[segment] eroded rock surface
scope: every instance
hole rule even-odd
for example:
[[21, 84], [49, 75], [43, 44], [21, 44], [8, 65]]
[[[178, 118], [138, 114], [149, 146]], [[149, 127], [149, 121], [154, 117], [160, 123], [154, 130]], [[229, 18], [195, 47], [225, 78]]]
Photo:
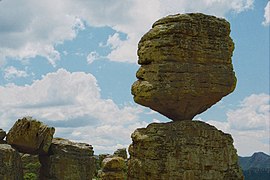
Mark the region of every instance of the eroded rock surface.
[[40, 178], [42, 180], [52, 179], [53, 180], [61, 180], [65, 179], [76, 180], [90, 180], [93, 178], [95, 171], [95, 159], [93, 155], [94, 153], [93, 148], [91, 145], [84, 143], [78, 143], [72, 142], [68, 140], [59, 138], [54, 138], [51, 145], [48, 155], [43, 155], [39, 156], [40, 162], [41, 163]]
[[100, 175], [99, 175], [102, 180], [123, 180], [125, 179], [125, 175], [126, 165], [125, 160], [121, 157], [111, 157], [109, 158], [105, 158], [102, 162], [102, 171]]
[[146, 128], [137, 129], [132, 135], [133, 144], [129, 147], [130, 158], [128, 164], [128, 178], [131, 179], [149, 180], [147, 179], [175, 180], [182, 179], [199, 180], [203, 179], [216, 180], [242, 180], [243, 176], [238, 163], [238, 157], [235, 149], [233, 145], [233, 140], [230, 134], [226, 134], [212, 126], [203, 122], [186, 120], [166, 123], [155, 123], [151, 124]]
[[17, 120], [15, 124], [13, 126], [9, 131], [6, 138], [7, 143], [11, 145], [19, 151], [19, 152], [31, 154], [35, 155], [36, 154], [46, 154], [51, 144], [51, 143], [55, 130], [53, 127], [49, 127], [41, 122], [31, 118], [32, 117], [24, 117], [24, 118]]
[[0, 179], [3, 180], [23, 180], [23, 175], [21, 159], [19, 153], [9, 145], [7, 144], [0, 144]]
[[118, 149], [114, 152], [113, 156], [118, 157], [122, 157], [123, 159], [127, 159], [127, 153], [126, 148], [120, 148], [122, 149]]
[[168, 16], [159, 20], [153, 24], [152, 29], [141, 38], [138, 49], [139, 63], [141, 66], [136, 75], [138, 79], [132, 86], [132, 92], [136, 103], [149, 107], [175, 121], [180, 120], [192, 119], [196, 115], [204, 111], [234, 90], [236, 83], [236, 78], [234, 73], [231, 59], [234, 48], [234, 44], [230, 36], [230, 25], [226, 20], [212, 16], [196, 13], [190, 14], [180, 14]]

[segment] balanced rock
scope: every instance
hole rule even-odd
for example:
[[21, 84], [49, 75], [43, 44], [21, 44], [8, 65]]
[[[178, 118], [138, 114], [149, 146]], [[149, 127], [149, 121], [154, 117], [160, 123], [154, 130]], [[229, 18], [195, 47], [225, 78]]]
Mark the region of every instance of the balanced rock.
[[18, 120], [9, 131], [6, 138], [8, 144], [12, 145], [15, 148], [20, 152], [24, 153], [33, 154], [46, 154], [51, 144], [51, 143], [55, 130], [53, 127], [49, 127], [41, 122], [33, 119], [30, 117], [25, 117], [23, 118]]
[[72, 142], [68, 140], [59, 138], [53, 138], [51, 146], [48, 155], [40, 155], [39, 158], [41, 164], [40, 175], [40, 179], [43, 180], [51, 179], [56, 180], [62, 180], [66, 179], [75, 180], [90, 180], [93, 178], [95, 171], [95, 159], [93, 155], [94, 153], [93, 148], [91, 145], [84, 143], [78, 143]]
[[126, 165], [125, 160], [121, 157], [112, 157], [110, 158], [105, 158], [102, 163], [102, 171], [100, 175], [99, 175], [102, 180], [123, 180], [125, 179], [125, 175]]
[[212, 180], [242, 180], [243, 176], [238, 163], [238, 157], [235, 149], [233, 145], [233, 140], [230, 134], [226, 134], [212, 126], [203, 122], [186, 120], [187, 121], [178, 121], [166, 123], [152, 123], [146, 128], [137, 129], [132, 135], [133, 144], [129, 147], [130, 158], [128, 164], [128, 179], [138, 179], [142, 180], [155, 179], [165, 180], [170, 179], [182, 179], [199, 180], [203, 179]]
[[153, 24], [152, 29], [143, 36], [139, 42], [138, 49], [139, 63], [141, 66], [136, 75], [138, 79], [132, 86], [132, 93], [134, 96], [134, 101], [142, 105], [149, 107], [175, 121], [180, 120], [192, 119], [196, 115], [203, 112], [224, 97], [233, 91], [236, 85], [236, 78], [234, 73], [231, 59], [234, 48], [234, 44], [230, 36], [230, 24], [224, 19], [198, 13], [193, 13], [189, 14], [180, 14], [168, 16], [159, 20]]
[[19, 153], [9, 145], [7, 144], [0, 144], [0, 179], [3, 180], [23, 180], [23, 176], [21, 159]]

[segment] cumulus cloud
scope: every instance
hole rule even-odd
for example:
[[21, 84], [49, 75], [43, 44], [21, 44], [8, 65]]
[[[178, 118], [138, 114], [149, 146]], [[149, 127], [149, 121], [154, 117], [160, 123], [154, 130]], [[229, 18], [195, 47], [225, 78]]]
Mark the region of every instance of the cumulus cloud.
[[87, 60], [88, 64], [90, 64], [94, 62], [96, 60], [100, 58], [99, 54], [95, 51], [90, 52], [87, 56]]
[[14, 124], [15, 120], [24, 116], [32, 116], [52, 126], [56, 126], [56, 136], [62, 137], [85, 142], [93, 145], [96, 151], [100, 151], [103, 149], [112, 149], [116, 146], [127, 146], [130, 142], [130, 134], [138, 127], [142, 127], [147, 124], [139, 121], [139, 115], [144, 110], [140, 107], [136, 106], [127, 106], [120, 108], [110, 99], [102, 99], [100, 93], [100, 89], [94, 76], [90, 74], [79, 72], [70, 73], [64, 69], [59, 69], [57, 72], [49, 73], [40, 80], [37, 80], [30, 85], [20, 86], [9, 84], [5, 86], [0, 86], [0, 120], [0, 127], [8, 130]]
[[26, 71], [22, 70], [19, 70], [14, 67], [14, 66], [10, 66], [4, 69], [4, 77], [6, 80], [10, 80], [16, 78], [20, 78], [29, 76]]
[[265, 26], [269, 26], [270, 22], [270, 2], [269, 0], [264, 10], [265, 11], [264, 16], [265, 19], [264, 20], [262, 24]]
[[238, 151], [238, 154], [246, 156], [247, 155], [251, 155], [255, 152], [260, 151], [269, 152], [269, 136], [270, 126], [269, 122], [270, 114], [270, 96], [267, 94], [253, 94], [244, 99], [240, 104], [238, 108], [233, 110], [228, 111], [227, 116], [227, 121], [223, 122], [215, 120], [206, 121], [210, 124], [214, 125], [219, 129], [225, 132], [232, 134], [234, 139], [234, 143]]
[[[24, 1], [20, 0], [8, 1], [1, 1], [0, 8], [0, 65], [9, 57], [16, 58], [20, 60], [40, 56], [47, 58], [54, 67], [60, 58], [60, 54], [55, 47], [67, 40], [71, 40], [75, 38], [79, 30], [85, 29], [85, 24], [97, 27], [105, 26], [110, 27], [118, 32], [126, 34], [127, 38], [119, 41], [116, 47], [112, 48], [112, 52], [108, 54], [108, 58], [113, 61], [132, 62], [136, 62], [137, 57], [136, 54], [137, 44], [140, 38], [151, 26], [153, 22], [159, 18], [169, 14], [189, 12], [202, 12], [219, 16], [224, 16], [229, 12], [233, 11], [239, 13], [253, 7], [253, 0], [203, 0], [199, 1], [179, 0], [166, 1], [164, 0], [150, 0], [146, 1], [142, 0], [118, 1], [107, 0], [105, 1], [94, 0], [88, 1], [80, 0], [76, 1], [68, 0], [58, 0], [38, 1], [32, 0]], [[108, 38], [108, 44], [110, 41], [112, 36]]]

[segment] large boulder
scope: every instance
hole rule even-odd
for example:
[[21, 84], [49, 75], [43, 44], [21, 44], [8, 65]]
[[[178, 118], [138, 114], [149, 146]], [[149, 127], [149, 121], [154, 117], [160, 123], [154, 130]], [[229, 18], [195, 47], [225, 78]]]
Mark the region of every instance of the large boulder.
[[72, 142], [68, 140], [59, 138], [53, 138], [51, 146], [48, 155], [40, 155], [39, 158], [41, 164], [40, 175], [40, 179], [43, 180], [51, 179], [56, 180], [90, 180], [93, 178], [95, 171], [95, 159], [93, 155], [94, 153], [93, 148], [91, 145], [84, 143], [78, 143]]
[[141, 66], [136, 75], [138, 79], [132, 86], [132, 92], [136, 103], [149, 107], [175, 121], [180, 120], [192, 119], [196, 115], [203, 112], [235, 89], [236, 83], [236, 79], [231, 59], [234, 48], [234, 44], [230, 36], [230, 24], [224, 19], [198, 13], [192, 13], [190, 14], [183, 14], [171, 15], [161, 19], [154, 23], [151, 30], [144, 35], [139, 42], [138, 49], [139, 63]]
[[0, 144], [0, 179], [3, 180], [23, 180], [23, 176], [21, 159], [19, 153], [9, 145], [7, 144]]
[[9, 131], [6, 138], [7, 143], [11, 145], [19, 151], [19, 152], [23, 153], [34, 154], [32, 155], [39, 154], [46, 154], [51, 144], [51, 143], [55, 130], [53, 127], [49, 127], [41, 122], [31, 118], [32, 117], [24, 117], [24, 118], [17, 120], [15, 124], [13, 126]]
[[230, 134], [226, 134], [212, 126], [203, 122], [186, 120], [187, 121], [178, 121], [166, 123], [154, 123], [145, 128], [136, 129], [132, 136], [133, 141], [129, 148], [130, 158], [128, 164], [128, 179], [138, 179], [142, 180], [157, 179], [163, 180], [172, 179], [182, 179], [199, 180], [203, 179], [208, 180], [242, 180], [243, 176], [238, 163], [238, 157], [235, 149], [233, 145], [233, 140]]

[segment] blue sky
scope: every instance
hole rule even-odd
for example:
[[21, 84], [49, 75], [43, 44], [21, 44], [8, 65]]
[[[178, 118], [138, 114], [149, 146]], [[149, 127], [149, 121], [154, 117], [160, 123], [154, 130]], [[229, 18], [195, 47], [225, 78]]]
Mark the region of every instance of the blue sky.
[[7, 131], [17, 119], [26, 116], [31, 116], [57, 128], [55, 136], [92, 144], [96, 153], [110, 153], [119, 148], [128, 146], [131, 142], [130, 134], [137, 128], [143, 127], [152, 122], [167, 122], [171, 120], [149, 109], [134, 103], [130, 90], [132, 83], [136, 80], [135, 75], [138, 68], [136, 51], [138, 42], [141, 36], [149, 30], [154, 22], [160, 18], [170, 14], [190, 12], [200, 12], [226, 18], [231, 24], [231, 35], [235, 44], [233, 63], [238, 81], [235, 91], [205, 112], [196, 116], [195, 118], [209, 123], [224, 131], [232, 134], [239, 155], [245, 156], [257, 151], [262, 151], [269, 154], [269, 29], [270, 3], [266, 0], [203, 0], [199, 1], [179, 0], [153, 0], [145, 1], [141, 0], [117, 1], [108, 0], [100, 1], [96, 0], [86, 1], [56, 0], [43, 2], [32, 0], [1, 0], [0, 6], [0, 127]]

